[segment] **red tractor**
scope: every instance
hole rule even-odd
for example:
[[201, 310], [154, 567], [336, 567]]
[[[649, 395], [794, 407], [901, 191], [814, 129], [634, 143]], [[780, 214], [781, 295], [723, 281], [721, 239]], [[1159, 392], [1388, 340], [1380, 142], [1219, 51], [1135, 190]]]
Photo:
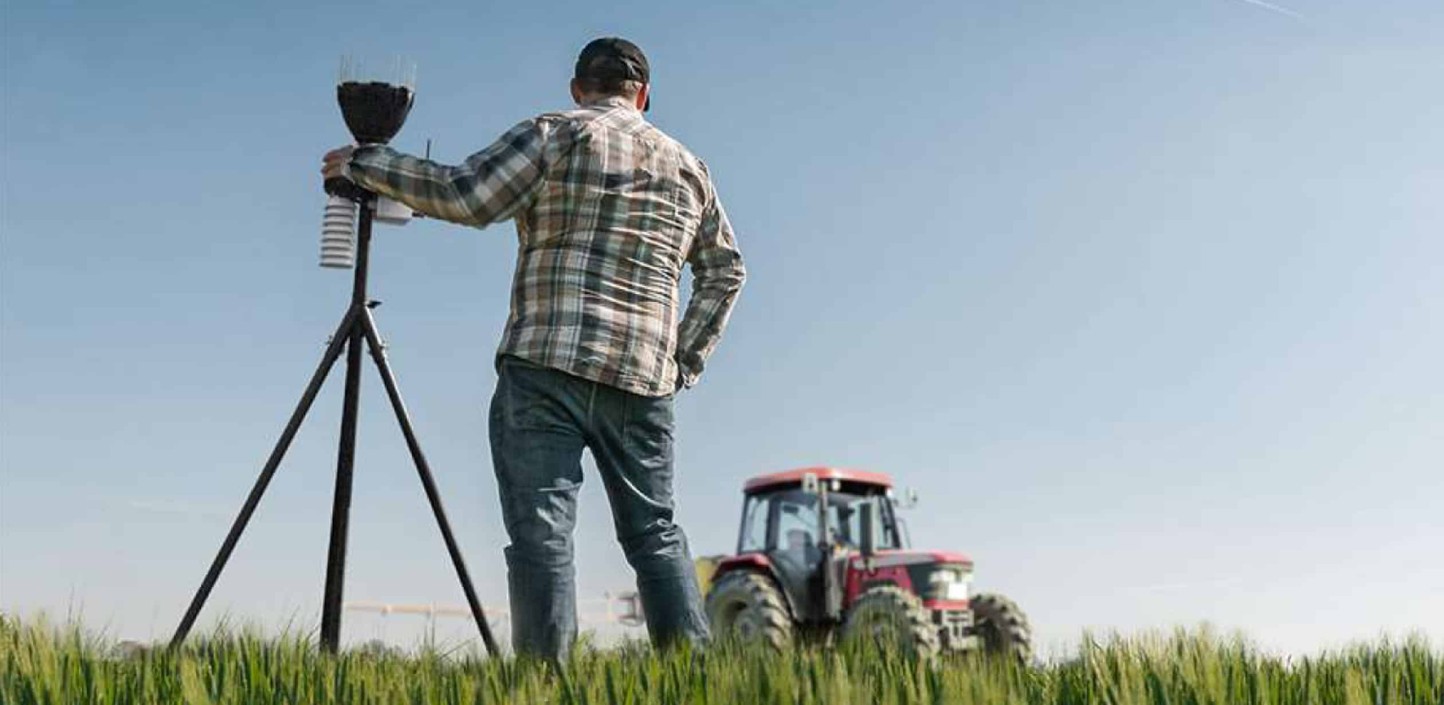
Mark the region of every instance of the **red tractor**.
[[746, 481], [737, 554], [718, 561], [706, 597], [706, 609], [715, 637], [762, 642], [781, 649], [800, 637], [883, 640], [922, 655], [978, 649], [1029, 659], [1031, 655], [1031, 631], [1025, 616], [1015, 603], [998, 595], [971, 594], [972, 561], [962, 553], [909, 550], [903, 528], [897, 518], [891, 478], [884, 474], [817, 467], [760, 476]]

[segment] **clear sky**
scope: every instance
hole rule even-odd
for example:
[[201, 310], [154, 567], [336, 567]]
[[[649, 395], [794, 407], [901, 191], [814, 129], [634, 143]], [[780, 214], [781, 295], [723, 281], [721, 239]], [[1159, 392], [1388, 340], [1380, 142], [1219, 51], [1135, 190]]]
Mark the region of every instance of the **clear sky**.
[[[564, 106], [574, 53], [592, 36], [620, 33], [644, 47], [655, 69], [652, 120], [709, 162], [751, 274], [726, 337], [699, 387], [678, 399], [680, 518], [699, 554], [731, 550], [745, 477], [815, 462], [889, 471], [923, 498], [907, 516], [917, 544], [972, 554], [980, 588], [1007, 592], [1028, 610], [1044, 643], [1066, 643], [1085, 627], [1128, 630], [1205, 622], [1245, 631], [1269, 648], [1300, 652], [1418, 628], [1444, 643], [1444, 374], [1444, 93], [1444, 6], [1436, 2], [1177, 0], [1172, 2], [530, 3], [5, 2], [3, 184], [0, 209], [0, 609], [82, 614], [120, 637], [164, 637], [173, 628], [347, 304], [349, 276], [318, 267], [321, 153], [348, 140], [331, 90], [341, 52], [402, 52], [418, 62], [418, 100], [395, 146], [457, 162], [527, 115]], [[485, 602], [504, 603], [503, 537], [484, 429], [493, 351], [504, 319], [515, 240], [510, 224], [479, 231], [431, 222], [378, 231], [373, 258], [379, 325]], [[319, 400], [203, 615], [312, 627], [320, 598], [340, 401], [338, 373]], [[347, 597], [399, 603], [462, 602], [376, 375], [366, 370]], [[584, 598], [630, 584], [595, 475], [584, 493], [577, 557]], [[376, 619], [350, 618], [348, 638], [371, 637]]]

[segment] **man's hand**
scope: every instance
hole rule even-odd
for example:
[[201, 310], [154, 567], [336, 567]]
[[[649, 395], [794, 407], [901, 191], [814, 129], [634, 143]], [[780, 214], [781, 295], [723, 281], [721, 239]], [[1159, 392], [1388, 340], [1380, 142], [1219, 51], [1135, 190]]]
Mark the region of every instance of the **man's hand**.
[[335, 178], [349, 179], [349, 162], [354, 149], [354, 145], [349, 145], [327, 152], [323, 157], [323, 167], [321, 171], [324, 180]]

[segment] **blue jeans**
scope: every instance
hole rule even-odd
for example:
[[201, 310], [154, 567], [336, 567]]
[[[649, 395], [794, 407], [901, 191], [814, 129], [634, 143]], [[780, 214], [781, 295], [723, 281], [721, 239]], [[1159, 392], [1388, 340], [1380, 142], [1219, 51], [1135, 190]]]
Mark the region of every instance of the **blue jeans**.
[[694, 567], [684, 532], [673, 519], [673, 397], [649, 398], [535, 365], [508, 355], [498, 360], [498, 381], [490, 412], [490, 441], [503, 514], [511, 544], [506, 548], [513, 648], [517, 654], [564, 660], [577, 632], [573, 539], [578, 491], [583, 479], [581, 460], [583, 449], [590, 449], [610, 500], [617, 537], [635, 573], [647, 627], [654, 644], [666, 645], [681, 641], [704, 644], [709, 636]]

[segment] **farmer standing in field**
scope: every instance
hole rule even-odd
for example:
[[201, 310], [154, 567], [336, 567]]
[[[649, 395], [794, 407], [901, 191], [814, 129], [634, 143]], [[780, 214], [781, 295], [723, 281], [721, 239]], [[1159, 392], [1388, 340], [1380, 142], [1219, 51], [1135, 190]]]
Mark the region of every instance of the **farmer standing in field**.
[[[514, 651], [521, 654], [562, 660], [577, 634], [572, 538], [583, 448], [590, 449], [610, 499], [617, 536], [633, 569], [653, 643], [705, 642], [709, 636], [687, 538], [673, 517], [673, 406], [675, 392], [695, 384], [722, 334], [745, 276], [741, 255], [705, 165], [680, 144], [643, 119], [650, 97], [649, 63], [637, 45], [616, 37], [589, 42], [578, 57], [570, 92], [578, 108], [527, 119], [457, 166], [446, 166], [375, 145], [339, 148], [324, 155], [324, 176], [345, 178], [433, 217], [476, 227], [514, 219], [519, 243], [509, 316], [496, 359], [498, 379], [490, 410], [490, 442], [504, 519], [511, 543], [506, 549]], [[695, 286], [679, 321], [679, 284], [684, 263], [692, 267]]]

